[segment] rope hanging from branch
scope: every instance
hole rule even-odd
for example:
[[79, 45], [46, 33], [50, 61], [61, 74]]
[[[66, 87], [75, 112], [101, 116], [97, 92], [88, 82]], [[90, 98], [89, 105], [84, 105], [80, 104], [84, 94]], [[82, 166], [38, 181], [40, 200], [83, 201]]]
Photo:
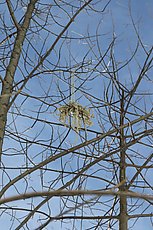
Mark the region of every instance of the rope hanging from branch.
[[93, 124], [91, 120], [91, 119], [95, 116], [91, 113], [90, 108], [87, 108], [76, 102], [75, 97], [75, 77], [74, 72], [71, 77], [71, 81], [70, 90], [71, 94], [69, 103], [63, 106], [60, 106], [58, 109], [60, 113], [59, 115], [59, 119], [62, 123], [70, 125], [75, 129], [78, 131], [82, 126], [83, 125], [84, 127], [89, 126], [90, 126]]

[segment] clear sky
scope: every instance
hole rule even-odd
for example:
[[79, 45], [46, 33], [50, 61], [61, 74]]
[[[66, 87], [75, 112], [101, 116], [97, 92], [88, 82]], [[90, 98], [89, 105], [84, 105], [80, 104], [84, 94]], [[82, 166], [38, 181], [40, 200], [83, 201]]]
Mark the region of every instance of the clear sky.
[[[153, 4], [153, 0], [135, 0], [131, 1], [125, 0], [112, 0], [106, 9], [103, 13], [97, 13], [108, 1], [92, 1], [97, 3], [95, 13], [89, 7], [87, 12], [83, 10], [74, 21], [65, 34], [67, 39], [61, 39], [44, 62], [33, 75], [20, 95], [12, 106], [9, 111], [7, 129], [4, 145], [3, 165], [7, 168], [1, 171], [1, 176], [3, 185], [8, 183], [12, 179], [24, 171], [26, 167], [33, 167], [51, 155], [56, 154], [77, 144], [95, 137], [95, 133], [91, 132], [81, 132], [81, 139], [74, 131], [70, 130], [59, 121], [59, 106], [67, 105], [72, 98], [70, 95], [72, 91], [71, 85], [72, 81], [69, 70], [74, 71], [74, 81], [75, 95], [73, 99], [84, 107], [89, 108], [94, 113], [93, 124], [90, 129], [101, 133], [112, 128], [112, 124], [108, 122], [107, 114], [104, 109], [105, 105], [104, 90], [109, 89], [108, 97], [111, 101], [112, 89], [108, 87], [110, 80], [106, 73], [107, 69], [112, 70], [110, 52], [106, 53], [104, 62], [100, 65], [96, 66], [102, 55], [104, 55], [112, 41], [115, 37], [112, 53], [119, 68], [128, 61], [136, 48], [137, 52], [132, 61], [118, 72], [118, 78], [121, 84], [129, 91], [135, 82], [140, 72], [141, 67], [145, 61], [146, 55], [141, 45], [141, 41], [147, 51], [151, 49], [153, 41], [153, 13], [152, 15]], [[68, 16], [60, 7], [56, 7], [54, 1], [44, 1], [40, 0], [40, 10], [43, 9], [46, 13], [49, 8], [45, 8], [45, 3], [50, 3], [51, 12], [54, 16], [54, 20], [49, 15], [49, 23], [36, 28], [37, 23], [42, 23], [45, 17], [45, 13], [35, 12], [39, 14], [38, 21], [33, 23], [31, 30], [27, 32], [27, 37], [23, 46], [23, 52], [20, 59], [19, 66], [16, 71], [14, 84], [17, 91], [26, 78], [53, 43], [67, 21]], [[8, 189], [6, 196], [22, 193], [28, 191], [33, 191], [51, 188], [52, 189], [57, 189], [71, 179], [74, 175], [63, 176], [62, 170], [69, 171], [74, 171], [84, 167], [89, 163], [90, 159], [86, 159], [70, 153], [69, 155], [50, 163], [47, 167], [48, 171], [44, 173], [38, 170], [13, 186]], [[126, 122], [136, 119], [138, 116], [131, 114], [135, 112], [139, 115], [144, 115], [144, 111], [149, 112], [152, 107], [152, 80], [148, 80], [146, 76], [139, 86], [138, 92], [131, 103], [136, 103], [136, 108], [130, 107], [129, 110], [132, 113], [128, 115]], [[15, 31], [8, 13], [5, 1], [0, 4], [0, 13], [3, 15], [7, 28], [5, 32], [1, 21], [0, 27], [0, 42], [7, 36]], [[9, 46], [4, 50], [4, 45], [0, 46], [0, 57], [6, 56], [5, 60], [1, 59], [0, 70], [2, 78], [5, 76], [6, 67], [9, 62], [10, 52], [13, 46], [15, 37], [11, 37], [8, 42]], [[111, 168], [107, 172], [108, 162], [104, 162], [100, 165], [90, 169], [88, 174], [92, 174], [95, 169], [94, 175], [109, 180], [111, 177]], [[85, 189], [100, 189], [105, 188], [106, 182], [99, 183], [99, 181], [92, 178], [86, 184], [80, 180], [68, 187], [68, 189], [74, 189], [82, 183]], [[59, 214], [59, 207], [65, 203], [62, 199], [54, 198], [51, 202], [51, 211], [47, 204], [42, 207], [41, 211], [52, 214], [54, 216]], [[0, 223], [3, 229], [12, 229], [19, 225], [19, 221], [15, 219], [11, 220], [9, 210], [0, 219]], [[151, 230], [152, 227], [148, 217], [137, 221], [136, 225], [131, 227], [132, 230]], [[19, 21], [26, 10], [24, 5], [25, 1], [18, 1], [14, 0], [15, 16]], [[48, 228], [53, 230], [60, 229], [71, 229], [73, 225], [71, 221], [63, 223], [57, 221], [50, 223]], [[41, 224], [40, 219], [44, 217], [39, 213], [32, 218], [26, 229], [34, 229]], [[140, 147], [136, 145], [131, 149], [128, 150], [130, 155], [135, 151], [139, 151], [149, 155], [149, 152], [146, 146]], [[83, 153], [88, 155], [94, 152], [98, 158], [97, 146], [90, 145], [89, 148], [81, 149]], [[102, 215], [107, 209], [107, 204], [103, 208], [100, 203], [94, 213], [96, 215]], [[15, 205], [26, 208], [31, 208], [30, 200], [26, 202], [24, 201], [16, 202]], [[71, 16], [72, 12], [68, 2], [63, 7], [64, 1], [57, 1]], [[101, 142], [98, 147], [105, 152], [104, 145], [110, 143], [111, 138]], [[92, 226], [92, 221], [84, 221], [82, 229], [85, 230]], [[129, 181], [135, 172], [134, 169], [129, 168], [127, 177]], [[34, 207], [43, 199], [37, 198], [31, 201]], [[118, 122], [118, 117], [116, 117], [116, 112], [111, 111], [113, 120]], [[150, 182], [151, 178], [151, 172], [146, 172], [145, 176]], [[27, 212], [17, 212], [18, 217], [23, 217]], [[118, 93], [114, 93], [112, 101], [118, 100]], [[111, 151], [118, 140], [114, 140], [109, 150]], [[147, 71], [148, 77], [152, 76], [152, 68]], [[144, 130], [140, 125], [134, 129], [140, 130]], [[140, 37], [138, 49], [137, 48], [138, 40], [137, 31]], [[80, 223], [76, 222], [76, 226], [81, 230]], [[73, 206], [73, 202], [70, 201], [66, 204]], [[142, 97], [141, 92], [149, 94]], [[137, 164], [143, 161], [141, 157], [137, 162]], [[151, 206], [146, 210], [151, 213]], [[142, 203], [142, 208], [145, 209], [146, 205]], [[61, 169], [61, 174], [55, 171]], [[87, 211], [87, 215], [91, 215], [90, 211]], [[73, 36], [73, 40], [68, 38]], [[72, 3], [78, 5], [75, 1]], [[136, 209], [133, 213], [137, 213]], [[117, 183], [114, 178], [114, 183]]]

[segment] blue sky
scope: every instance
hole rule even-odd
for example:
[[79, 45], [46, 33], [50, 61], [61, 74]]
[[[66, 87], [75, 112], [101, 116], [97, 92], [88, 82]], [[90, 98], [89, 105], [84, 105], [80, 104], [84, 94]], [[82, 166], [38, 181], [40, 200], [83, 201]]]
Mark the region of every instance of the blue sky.
[[[63, 138], [66, 137], [60, 148], [68, 148], [82, 141], [75, 132], [71, 131], [68, 134], [68, 129], [62, 126], [54, 125], [55, 122], [60, 123], [57, 108], [61, 105], [68, 103], [70, 99], [70, 74], [63, 71], [70, 67], [73, 71], [77, 71], [75, 78], [75, 86], [77, 89], [75, 96], [76, 101], [85, 106], [91, 107], [95, 117], [93, 120], [94, 125], [90, 129], [103, 133], [103, 126], [107, 132], [111, 127], [111, 123], [107, 123], [108, 119], [104, 106], [98, 111], [94, 108], [99, 102], [102, 107], [105, 103], [105, 99], [103, 95], [104, 90], [108, 86], [109, 80], [105, 74], [106, 66], [111, 69], [109, 52], [105, 59], [105, 67], [103, 62], [94, 72], [92, 69], [100, 59], [100, 53], [105, 53], [114, 35], [116, 38], [113, 52], [119, 66], [131, 57], [131, 53], [135, 50], [138, 40], [131, 21], [129, 8], [131, 3], [131, 11], [136, 27], [147, 50], [151, 49], [153, 38], [153, 18], [152, 14], [153, 4], [152, 0], [142, 1], [112, 0], [105, 12], [99, 15], [95, 12], [89, 11], [88, 14], [84, 11], [77, 17], [68, 30], [66, 35], [75, 37], [80, 39], [73, 39], [61, 40], [50, 54], [45, 62], [43, 67], [36, 71], [37, 76], [30, 79], [22, 93], [23, 95], [19, 96], [10, 110], [8, 118], [8, 131], [4, 146], [5, 154], [3, 160], [4, 165], [10, 167], [19, 167], [32, 166], [42, 161], [56, 151], [53, 147], [57, 147]], [[40, 31], [39, 35], [34, 36], [29, 32], [23, 47], [24, 51], [20, 59], [20, 63], [15, 76], [15, 82], [22, 81], [29, 73], [37, 63], [39, 59], [39, 54], [43, 55], [53, 42], [62, 28], [53, 21], [45, 27], [49, 30], [47, 31]], [[134, 59], [129, 65], [118, 72], [118, 77], [121, 83], [129, 89], [132, 87], [132, 82], [135, 82], [140, 71], [140, 66], [144, 63], [146, 56], [143, 50], [140, 46]], [[16, 184], [20, 192], [24, 192], [27, 185], [28, 191], [39, 190], [48, 186], [54, 178], [58, 178], [58, 173], [47, 171], [44, 177], [44, 185], [42, 186], [41, 176], [41, 171], [36, 171], [25, 180]], [[77, 155], [71, 154], [47, 165], [49, 169], [59, 170], [59, 168], [68, 171], [76, 170], [85, 164], [89, 163], [90, 159], [85, 161]], [[139, 95], [136, 95], [132, 102], [137, 101], [137, 114], [144, 114], [144, 102], [146, 102], [146, 111], [149, 112], [152, 107], [152, 98], [149, 94], [140, 99]], [[54, 7], [50, 10], [54, 14], [56, 21], [64, 26], [67, 21], [67, 16], [61, 9]], [[9, 177], [2, 172], [3, 183], [6, 184], [10, 180], [25, 170], [15, 169], [7, 171]], [[148, 230], [152, 229], [149, 219], [145, 218], [142, 220], [138, 220], [137, 224], [131, 228], [133, 230], [146, 228]], [[111, 172], [104, 172], [107, 161], [98, 166], [96, 176], [110, 179], [112, 176]], [[138, 89], [138, 92], [152, 92], [151, 82], [144, 78]], [[72, 225], [71, 222], [62, 225], [57, 221], [50, 224], [48, 229], [71, 229]], [[91, 180], [86, 183], [86, 189], [105, 187], [105, 181], [101, 185], [98, 180]], [[53, 215], [57, 215], [59, 211], [60, 201], [56, 198], [51, 201], [52, 211]], [[5, 18], [7, 25], [13, 24], [8, 17], [8, 13], [5, 6], [0, 4], [0, 12], [5, 12]], [[10, 219], [8, 214], [8, 217], [3, 217], [0, 222], [7, 230], [10, 226]], [[32, 229], [40, 225], [36, 216], [30, 221], [29, 228]], [[62, 183], [66, 183], [72, 176], [70, 175], [51, 187], [53, 189], [60, 187]], [[22, 8], [19, 4], [15, 14], [20, 19], [26, 8]], [[80, 74], [77, 68], [83, 61], [91, 64], [83, 68], [84, 73]], [[149, 149], [135, 145], [132, 150], [145, 152], [149, 154]], [[0, 70], [3, 78], [5, 71], [4, 65], [8, 64], [9, 58], [6, 58], [5, 62], [1, 62]], [[91, 145], [90, 148], [81, 149], [82, 152], [89, 154], [91, 149], [97, 154], [97, 152]], [[11, 195], [17, 192], [13, 186], [7, 191], [6, 195]], [[29, 203], [24, 201], [14, 203], [21, 206], [30, 207]], [[96, 134], [90, 133], [87, 135], [82, 132], [83, 136], [88, 139], [94, 138]], [[83, 230], [93, 225], [86, 220], [83, 224]], [[128, 168], [128, 179], [129, 181], [135, 169]], [[107, 1], [99, 1], [97, 10], [101, 9]], [[32, 118], [37, 116], [38, 109], [40, 113], [38, 117], [40, 121], [35, 123]], [[126, 121], [135, 119], [137, 116], [129, 115]], [[0, 40], [5, 38], [3, 29], [1, 29]], [[143, 130], [143, 126], [137, 125], [134, 129]], [[28, 142], [36, 137], [37, 144]], [[106, 149], [102, 146], [107, 143], [101, 142], [100, 147], [104, 151]], [[39, 143], [53, 146], [52, 148], [39, 145]], [[49, 70], [54, 70], [54, 64], [59, 71], [49, 72]], [[48, 211], [47, 204], [40, 210]], [[148, 76], [152, 76], [152, 69], [149, 69]], [[96, 168], [91, 168], [89, 174], [93, 173]], [[33, 204], [37, 204], [40, 199], [36, 198]], [[146, 171], [146, 177], [150, 177], [151, 173]], [[0, 49], [1, 57], [3, 53], [3, 45]], [[69, 6], [64, 7], [71, 14]], [[96, 36], [98, 34], [98, 40], [99, 50], [97, 45]], [[45, 16], [40, 13], [40, 21]], [[116, 93], [113, 100], [118, 99], [118, 95]], [[134, 112], [132, 105], [128, 111]], [[91, 39], [86, 38], [88, 34], [92, 35]], [[9, 42], [13, 44], [14, 38], [11, 38]], [[34, 48], [28, 46], [29, 40]], [[48, 73], [41, 72], [44, 68]], [[111, 88], [108, 96], [111, 97]], [[99, 210], [94, 213], [99, 215]], [[9, 53], [9, 49], [6, 49], [6, 53]], [[99, 203], [99, 209], [103, 208]], [[41, 119], [48, 122], [41, 122]], [[49, 3], [54, 1], [44, 1]], [[132, 154], [131, 149], [128, 154]], [[70, 201], [68, 205], [73, 205]], [[7, 222], [8, 226], [6, 228], [6, 218]], [[15, 220], [14, 227], [17, 224]], [[94, 95], [93, 99], [90, 95]], [[47, 95], [47, 99], [43, 98]], [[13, 111], [14, 115], [10, 115]], [[109, 137], [106, 141], [110, 141]], [[113, 144], [109, 148], [113, 148]], [[59, 149], [56, 154], [61, 151]], [[113, 156], [117, 159], [117, 155]], [[78, 230], [80, 226], [78, 222], [78, 228]], [[24, 60], [26, 57], [27, 63]], [[70, 188], [75, 188], [75, 185]]]

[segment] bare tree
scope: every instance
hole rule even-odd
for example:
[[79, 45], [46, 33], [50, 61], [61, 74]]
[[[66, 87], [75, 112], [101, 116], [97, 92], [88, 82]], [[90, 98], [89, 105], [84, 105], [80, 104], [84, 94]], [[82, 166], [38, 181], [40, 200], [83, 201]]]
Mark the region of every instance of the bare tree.
[[[7, 0], [0, 3], [0, 28], [1, 32], [0, 51], [1, 64], [0, 69], [1, 94], [0, 99], [0, 147], [1, 169], [1, 189], [0, 193], [1, 225], [5, 225], [7, 229], [108, 229], [118, 229], [122, 230], [135, 229], [145, 217], [145, 223], [152, 229], [152, 188], [151, 179], [152, 166], [153, 127], [152, 94], [153, 48], [149, 41], [142, 36], [144, 19], [139, 21], [133, 14], [133, 5], [125, 3], [120, 5], [120, 1], [102, 0], [75, 1]], [[117, 18], [117, 7], [123, 10], [123, 14], [129, 14], [122, 19], [129, 20], [126, 24]]]

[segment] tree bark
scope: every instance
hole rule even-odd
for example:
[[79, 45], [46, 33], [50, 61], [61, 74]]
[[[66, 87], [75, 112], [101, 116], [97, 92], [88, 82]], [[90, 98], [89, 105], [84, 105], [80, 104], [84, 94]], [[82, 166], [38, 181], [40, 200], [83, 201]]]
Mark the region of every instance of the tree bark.
[[23, 41], [24, 43], [26, 33], [28, 28], [29, 28], [31, 17], [32, 19], [32, 14], [34, 10], [36, 1], [38, 0], [31, 0], [27, 8], [23, 23], [19, 29], [18, 28], [17, 34], [12, 52], [10, 59], [3, 82], [2, 87], [0, 99], [0, 163], [1, 161], [2, 151], [4, 136], [5, 132], [5, 128], [7, 120], [7, 115], [9, 107], [10, 97], [11, 97], [14, 79], [15, 74], [18, 64], [22, 49]]
[[[124, 129], [121, 129], [120, 132], [120, 146], [122, 150], [121, 149], [120, 156], [120, 182], [124, 182], [120, 187], [120, 191], [126, 191], [126, 152], [124, 148], [121, 147], [125, 145], [125, 140]], [[120, 199], [120, 211], [119, 226], [119, 230], [127, 230], [128, 228], [127, 208], [127, 201], [126, 196], [121, 196]], [[120, 126], [123, 126], [124, 124], [124, 118], [125, 114], [124, 107], [124, 91], [122, 91], [122, 95], [120, 109], [121, 107], [120, 116]]]

